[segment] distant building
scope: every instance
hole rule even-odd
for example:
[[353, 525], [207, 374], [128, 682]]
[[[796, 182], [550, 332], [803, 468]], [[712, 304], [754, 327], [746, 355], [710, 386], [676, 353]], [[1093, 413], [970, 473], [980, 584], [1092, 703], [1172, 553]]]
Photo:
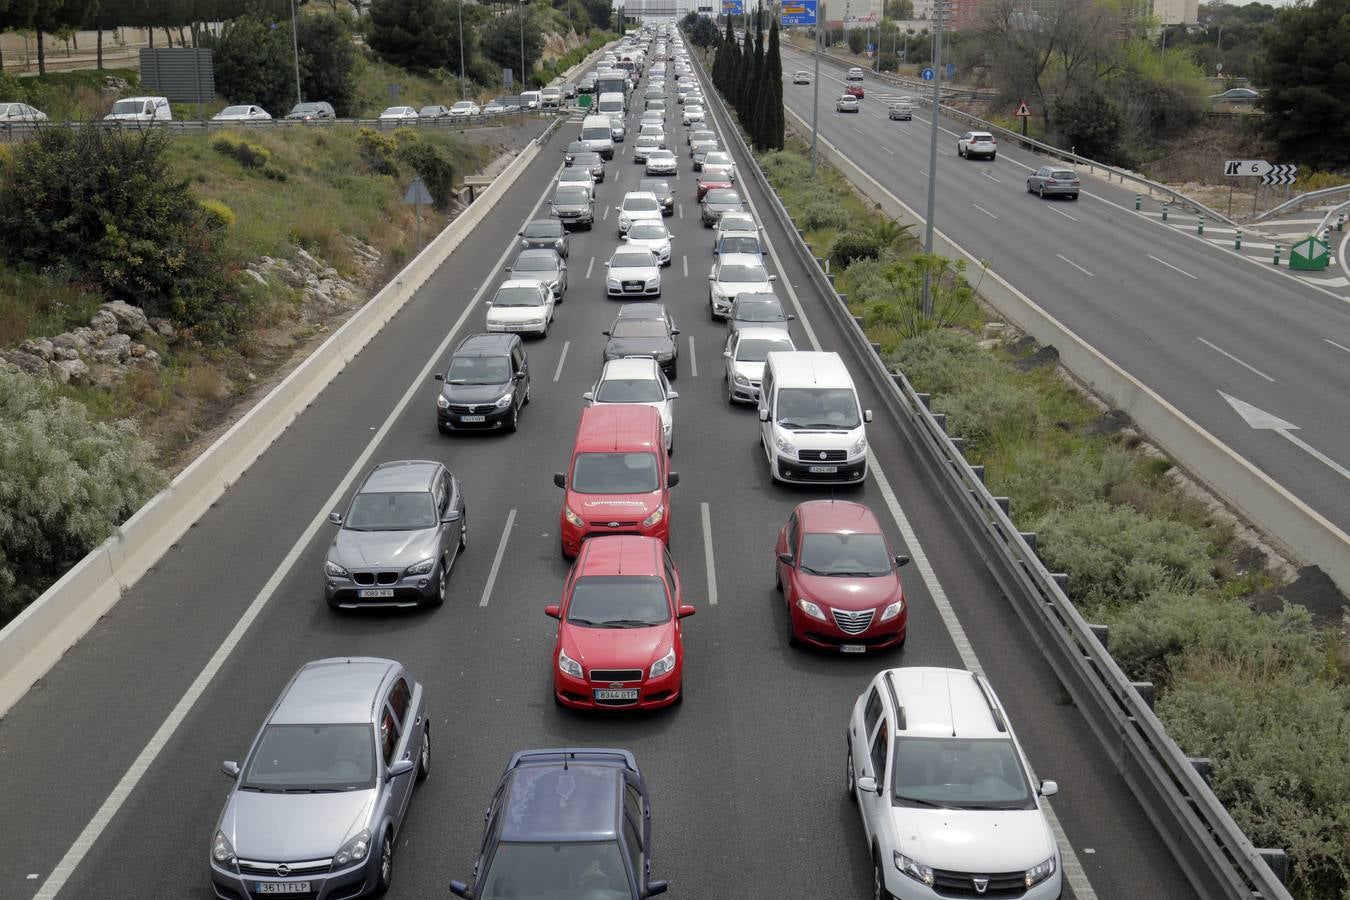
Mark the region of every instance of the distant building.
[[1191, 25], [1198, 24], [1199, 0], [1152, 0], [1152, 15], [1160, 25]]
[[867, 27], [869, 21], [873, 26], [881, 20], [883, 11], [883, 0], [832, 0], [826, 5], [827, 27]]

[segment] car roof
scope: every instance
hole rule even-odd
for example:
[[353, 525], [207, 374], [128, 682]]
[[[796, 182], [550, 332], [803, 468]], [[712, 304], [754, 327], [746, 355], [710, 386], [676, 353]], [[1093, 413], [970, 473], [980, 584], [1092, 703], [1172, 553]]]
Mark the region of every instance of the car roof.
[[617, 319], [662, 319], [666, 318], [666, 311], [663, 304], [654, 302], [627, 303], [618, 310]]
[[888, 681], [903, 709], [904, 716], [903, 727], [896, 729], [907, 734], [940, 737], [979, 738], [1010, 738], [1007, 724], [993, 700], [992, 689], [981, 683], [976, 675], [965, 670], [936, 667], [902, 667], [884, 671], [881, 676]]
[[762, 258], [758, 254], [748, 253], [727, 253], [719, 255], [717, 259], [719, 273], [722, 267], [731, 265], [752, 266], [760, 268], [765, 268]]
[[465, 338], [454, 351], [453, 356], [468, 356], [483, 357], [503, 355], [509, 353], [515, 344], [520, 341], [520, 336], [513, 334], [484, 332], [471, 335]]
[[553, 248], [528, 248], [520, 251], [516, 258], [516, 262], [526, 259], [547, 258], [556, 263], [561, 263], [561, 258]]
[[654, 201], [657, 199], [655, 193], [648, 191], [630, 191], [624, 194], [622, 202], [626, 202], [631, 199], [648, 199]]
[[769, 360], [775, 360], [776, 383], [778, 387], [813, 387], [823, 383], [833, 386], [853, 383], [848, 371], [838, 353], [823, 351], [794, 351], [769, 353]]
[[425, 460], [401, 460], [381, 463], [374, 468], [368, 476], [360, 489], [359, 493], [381, 493], [429, 490], [434, 478], [441, 468], [440, 462]]
[[507, 288], [524, 288], [529, 287], [542, 292], [541, 283], [532, 279], [508, 279], [498, 286], [498, 292]]
[[656, 373], [656, 361], [650, 357], [624, 357], [606, 362], [600, 377], [601, 381], [611, 378], [620, 379], [637, 379], [658, 380]]
[[803, 502], [795, 509], [804, 532], [815, 532], [875, 534], [883, 533], [875, 514], [866, 505], [850, 501], [825, 499]]
[[354, 657], [316, 660], [305, 664], [291, 681], [269, 719], [269, 724], [332, 724], [369, 722], [383, 682], [401, 665], [391, 660], [375, 658]]
[[650, 575], [660, 575], [662, 568], [662, 544], [659, 539], [640, 535], [599, 535], [583, 542], [582, 550], [577, 563], [577, 575], [595, 576]]
[[546, 843], [585, 842], [617, 839], [620, 813], [620, 793], [623, 782], [622, 770], [616, 766], [578, 760], [564, 766], [557, 759], [547, 762], [519, 764], [507, 773], [500, 839], [505, 842], [541, 842]]
[[788, 332], [779, 327], [753, 326], [746, 326], [737, 330], [735, 334], [741, 340], [764, 340], [785, 341], [792, 343], [791, 338]]
[[613, 404], [602, 404], [583, 408], [579, 422], [576, 446], [588, 452], [635, 452], [643, 450], [653, 450], [657, 447], [661, 430], [660, 414], [655, 408], [641, 405]]

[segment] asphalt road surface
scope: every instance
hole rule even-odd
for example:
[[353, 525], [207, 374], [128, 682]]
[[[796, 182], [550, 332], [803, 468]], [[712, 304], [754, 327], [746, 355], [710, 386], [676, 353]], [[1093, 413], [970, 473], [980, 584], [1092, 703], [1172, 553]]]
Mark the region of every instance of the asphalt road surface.
[[[1001, 141], [996, 160], [967, 160], [957, 156], [956, 140], [969, 126], [944, 118], [940, 123], [936, 226], [1076, 333], [1342, 529], [1350, 532], [1350, 349], [1350, 302], [1254, 259], [1245, 258], [1134, 210], [1134, 190], [1083, 175], [1082, 200], [1042, 200], [1026, 191], [1025, 176], [1048, 161]], [[931, 118], [927, 107], [917, 107], [913, 121], [888, 121], [887, 101], [909, 92], [868, 75], [860, 113], [835, 113], [834, 100], [844, 91], [843, 70], [821, 63], [819, 133], [921, 216], [926, 209]], [[1309, 446], [1303, 449], [1270, 428], [1254, 429], [1220, 395], [1221, 391], [1297, 426], [1294, 436]], [[784, 103], [810, 125], [814, 85], [793, 85], [789, 76], [784, 83]], [[810, 55], [784, 47], [784, 73], [813, 68]]]
[[[441, 436], [434, 425], [435, 370], [462, 336], [481, 327], [484, 298], [501, 279], [521, 223], [538, 215], [576, 125], [561, 127], [518, 183], [403, 310], [232, 489], [0, 723], [1, 897], [85, 898], [209, 897], [208, 842], [230, 783], [217, 771], [221, 759], [241, 759], [270, 705], [302, 661], [338, 655], [379, 655], [403, 660], [426, 686], [435, 739], [431, 779], [416, 792], [397, 850], [392, 898], [442, 898], [449, 880], [469, 874], [489, 796], [510, 753], [528, 747], [607, 745], [632, 749], [647, 777], [654, 801], [654, 877], [670, 879], [673, 898], [863, 897], [870, 889], [869, 863], [855, 811], [844, 795], [844, 730], [851, 701], [880, 666], [958, 665], [977, 656], [1007, 706], [1038, 775], [1060, 782], [1054, 809], [1097, 897], [1188, 897], [1185, 878], [1074, 710], [927, 479], [926, 471], [862, 381], [863, 403], [879, 412], [868, 432], [877, 463], [866, 485], [844, 495], [873, 505], [897, 549], [917, 558], [902, 574], [911, 605], [908, 646], [903, 652], [859, 659], [791, 650], [784, 640], [786, 613], [772, 586], [772, 548], [777, 529], [796, 503], [829, 493], [773, 486], [757, 444], [754, 413], [725, 403], [720, 364], [725, 328], [707, 315], [711, 232], [698, 224], [694, 181], [678, 119], [669, 130], [680, 160], [673, 254], [662, 297], [683, 329], [676, 402], [672, 550], [697, 615], [686, 622], [685, 704], [654, 715], [577, 715], [556, 708], [550, 694], [554, 622], [543, 615], [567, 572], [558, 550], [559, 492], [550, 477], [566, 465], [582, 400], [599, 371], [603, 337], [620, 304], [603, 297], [604, 263], [617, 241], [615, 206], [641, 175], [622, 144], [598, 193], [597, 226], [572, 238], [568, 293], [547, 339], [528, 341], [533, 396], [516, 435]], [[322, 601], [321, 566], [333, 529], [325, 520], [375, 462], [402, 458], [443, 459], [465, 483], [470, 547], [452, 574], [449, 602], [435, 611], [337, 615]], [[844, 343], [757, 191], [749, 191], [775, 251], [778, 287], [797, 307], [797, 344], [845, 351]], [[943, 614], [969, 639], [958, 646]]]

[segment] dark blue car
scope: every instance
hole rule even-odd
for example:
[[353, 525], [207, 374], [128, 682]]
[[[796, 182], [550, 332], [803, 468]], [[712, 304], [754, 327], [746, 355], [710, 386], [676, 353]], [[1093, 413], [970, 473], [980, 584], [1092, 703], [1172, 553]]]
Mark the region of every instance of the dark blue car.
[[485, 836], [475, 864], [472, 886], [457, 880], [450, 883], [451, 893], [470, 900], [638, 900], [667, 892], [667, 882], [650, 880], [651, 814], [647, 789], [632, 754], [624, 750], [591, 748], [520, 751], [512, 756], [485, 816]]

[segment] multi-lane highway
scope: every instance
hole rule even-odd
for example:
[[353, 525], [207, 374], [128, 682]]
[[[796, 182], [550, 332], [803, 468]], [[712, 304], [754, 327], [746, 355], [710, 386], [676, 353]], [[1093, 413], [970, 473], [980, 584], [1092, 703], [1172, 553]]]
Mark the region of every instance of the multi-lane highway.
[[[940, 122], [936, 226], [1088, 342], [1342, 529], [1350, 530], [1350, 327], [1350, 303], [1272, 267], [1227, 251], [1196, 235], [1183, 233], [1133, 209], [1134, 191], [1083, 174], [1083, 199], [1043, 201], [1026, 192], [1025, 176], [1046, 160], [1001, 141], [996, 161], [968, 160], [956, 156], [956, 140], [969, 127], [945, 118]], [[895, 196], [923, 214], [928, 188], [930, 112], [920, 107], [912, 121], [888, 121], [885, 106], [903, 91], [868, 74], [860, 113], [835, 113], [834, 100], [843, 90], [843, 71], [826, 63], [821, 69], [819, 132]], [[1220, 391], [1295, 425], [1304, 448], [1269, 428], [1255, 429], [1220, 396]], [[792, 85], [790, 77], [784, 83], [784, 104], [810, 124], [813, 86]], [[812, 67], [810, 55], [784, 48], [784, 74]]]
[[[528, 747], [610, 745], [632, 749], [646, 775], [654, 800], [654, 877], [670, 879], [672, 896], [691, 898], [862, 897], [870, 891], [870, 868], [855, 811], [844, 795], [844, 728], [850, 703], [878, 666], [982, 664], [1008, 708], [1038, 776], [1060, 782], [1054, 802], [1070, 872], [1065, 897], [1190, 897], [1184, 877], [1097, 745], [929, 483], [926, 470], [862, 381], [863, 403], [878, 412], [869, 432], [875, 463], [865, 487], [847, 493], [876, 509], [897, 549], [916, 558], [902, 573], [912, 610], [904, 653], [856, 659], [791, 650], [784, 639], [785, 615], [771, 582], [773, 537], [794, 504], [829, 492], [773, 486], [758, 446], [753, 411], [727, 407], [720, 377], [725, 329], [706, 315], [712, 232], [700, 227], [683, 130], [675, 119], [668, 130], [680, 158], [673, 255], [662, 296], [683, 331], [678, 389], [671, 548], [697, 616], [687, 621], [684, 705], [655, 715], [577, 715], [556, 708], [550, 696], [554, 622], [543, 615], [568, 570], [558, 553], [559, 493], [550, 476], [565, 467], [582, 401], [599, 369], [603, 338], [619, 303], [604, 298], [604, 263], [617, 241], [613, 207], [641, 176], [628, 144], [621, 146], [598, 193], [596, 228], [572, 236], [568, 292], [547, 339], [528, 342], [533, 394], [516, 434], [445, 437], [436, 431], [433, 375], [462, 336], [481, 328], [485, 299], [502, 278], [523, 222], [542, 215], [574, 124], [555, 132], [534, 165], [409, 303], [232, 489], [0, 723], [1, 897], [209, 897], [206, 854], [228, 783], [218, 771], [220, 759], [240, 759], [280, 689], [303, 661], [335, 655], [379, 655], [404, 661], [427, 688], [435, 738], [432, 776], [416, 794], [396, 853], [393, 897], [445, 897], [448, 880], [469, 874], [491, 791], [510, 752]], [[408, 458], [443, 459], [465, 485], [471, 534], [444, 608], [341, 616], [324, 604], [320, 571], [333, 528], [326, 521], [375, 462]], [[757, 191], [742, 182], [771, 242], [778, 289], [796, 309], [796, 344], [845, 351], [845, 343]]]

